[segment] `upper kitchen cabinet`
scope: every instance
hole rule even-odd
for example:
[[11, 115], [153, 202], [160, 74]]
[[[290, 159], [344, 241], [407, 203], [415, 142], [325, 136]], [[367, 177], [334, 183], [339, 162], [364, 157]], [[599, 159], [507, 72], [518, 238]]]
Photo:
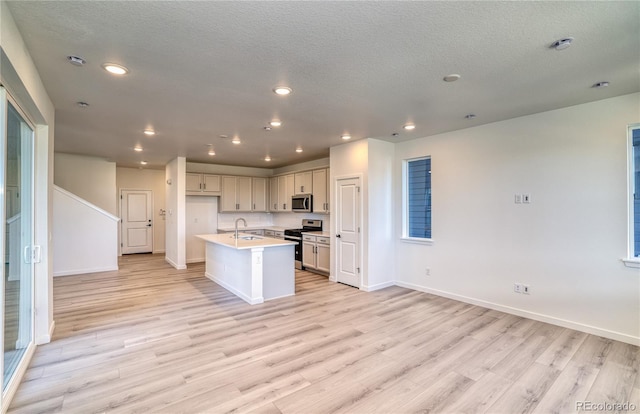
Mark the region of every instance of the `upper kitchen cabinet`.
[[308, 194], [312, 193], [312, 171], [304, 171], [306, 172], [295, 173], [294, 178], [294, 184], [295, 188], [294, 190], [294, 194]]
[[291, 197], [295, 194], [294, 177], [293, 173], [288, 175], [278, 176], [278, 211], [287, 212], [291, 212]]
[[268, 188], [268, 179], [260, 177], [253, 177], [252, 180], [252, 211], [257, 212], [264, 212], [268, 211], [268, 200], [267, 198], [268, 194], [267, 190]]
[[269, 211], [274, 212], [280, 211], [279, 199], [278, 194], [279, 196], [279, 190], [278, 181], [279, 177], [271, 177], [269, 180], [269, 195], [270, 193], [269, 202]]
[[208, 195], [212, 196], [221, 195], [221, 176], [217, 175], [198, 173], [186, 173], [186, 195]]
[[220, 206], [220, 212], [248, 212], [252, 211], [252, 177], [222, 176], [222, 190]]
[[330, 210], [329, 189], [329, 168], [325, 169], [320, 169], [312, 171], [313, 205], [313, 212], [328, 214]]

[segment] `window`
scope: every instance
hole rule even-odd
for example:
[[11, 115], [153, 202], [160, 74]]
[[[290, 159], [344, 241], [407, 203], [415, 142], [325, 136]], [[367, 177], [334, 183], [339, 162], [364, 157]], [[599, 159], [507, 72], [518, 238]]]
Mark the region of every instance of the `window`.
[[630, 153], [629, 155], [630, 163], [629, 167], [630, 171], [629, 183], [630, 182], [629, 194], [630, 202], [630, 241], [629, 256], [636, 258], [640, 258], [640, 123], [629, 127]]
[[403, 178], [404, 186], [404, 226], [403, 237], [407, 238], [424, 239], [432, 239], [432, 215], [431, 184], [431, 158], [425, 157], [416, 159], [406, 160], [404, 164]]

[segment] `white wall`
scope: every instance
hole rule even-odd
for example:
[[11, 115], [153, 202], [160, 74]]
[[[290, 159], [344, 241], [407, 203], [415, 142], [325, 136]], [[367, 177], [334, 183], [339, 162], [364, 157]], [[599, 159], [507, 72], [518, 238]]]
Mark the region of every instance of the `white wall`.
[[52, 243], [54, 251], [53, 270], [55, 276], [59, 276], [110, 271], [118, 270], [118, 252], [117, 243], [119, 218], [91, 204], [71, 193], [56, 186], [54, 190], [53, 205], [54, 214]]
[[[52, 207], [54, 130], [55, 110], [19, 31], [5, 2], [0, 2], [0, 59], [2, 83], [17, 100], [35, 124], [35, 165], [34, 190], [35, 214], [34, 221], [35, 243], [42, 248], [42, 261], [34, 265], [35, 342], [39, 344], [49, 342], [53, 331], [53, 291], [52, 287], [53, 261], [53, 251], [49, 242], [52, 229]], [[10, 401], [13, 390], [9, 390], [5, 403]]]
[[186, 159], [183, 157], [178, 157], [167, 164], [165, 169], [166, 197], [166, 245], [165, 260], [177, 269], [186, 269], [186, 255], [185, 218], [186, 166]]
[[[633, 94], [396, 144], [394, 169], [396, 254], [396, 275], [398, 284], [435, 293], [633, 343], [640, 344], [640, 272], [621, 263], [627, 252], [627, 181], [626, 127], [640, 119], [640, 94]], [[433, 215], [433, 246], [401, 242], [401, 167], [403, 159], [427, 155], [432, 157]], [[531, 295], [515, 294], [512, 287], [515, 282], [531, 285]], [[531, 193], [531, 204], [514, 204], [515, 193]], [[425, 268], [430, 268], [431, 276], [425, 276]]]
[[367, 283], [364, 290], [374, 290], [393, 285], [395, 278], [395, 258], [394, 251], [390, 247], [394, 242], [393, 221], [388, 218], [393, 216], [393, 193], [392, 180], [394, 144], [387, 142], [369, 138], [368, 143], [367, 197], [368, 215], [365, 227], [368, 241], [367, 246]]
[[309, 170], [322, 168], [329, 167], [330, 163], [329, 157], [310, 161], [277, 168], [273, 170], [273, 175], [277, 175], [306, 170]]
[[360, 264], [362, 271], [362, 286], [368, 286], [367, 273], [368, 275], [368, 226], [364, 225], [368, 220], [368, 207], [367, 203], [368, 197], [368, 170], [369, 166], [368, 161], [368, 140], [358, 140], [358, 141], [347, 143], [330, 148], [330, 190], [331, 210], [330, 229], [332, 240], [330, 256], [331, 270], [330, 280], [334, 280], [337, 275], [336, 250], [336, 244], [333, 240], [335, 233], [335, 229], [334, 218], [337, 210], [336, 203], [336, 183], [338, 179], [361, 177], [361, 188], [363, 193], [361, 210], [362, 210], [361, 224], [362, 230], [361, 247], [361, 252], [362, 260]]
[[117, 215], [116, 163], [96, 157], [59, 153], [55, 153], [54, 178], [54, 184], [90, 202], [112, 214]]
[[218, 203], [219, 197], [201, 196], [186, 196], [186, 229], [185, 233], [186, 249], [186, 263], [203, 262], [205, 259], [205, 241], [195, 237], [197, 234], [210, 234], [217, 233], [218, 223]]
[[151, 190], [153, 195], [153, 253], [164, 253], [165, 249], [166, 215], [161, 215], [160, 210], [166, 210], [166, 199], [165, 190], [166, 184], [165, 171], [157, 170], [133, 168], [116, 167], [116, 179], [118, 212], [120, 212], [119, 195], [121, 190]]
[[245, 176], [266, 177], [273, 175], [273, 170], [264, 168], [258, 168], [212, 164], [194, 163], [188, 162], [190, 163], [186, 163], [186, 171], [191, 172], [208, 173], [212, 174], [231, 175]]

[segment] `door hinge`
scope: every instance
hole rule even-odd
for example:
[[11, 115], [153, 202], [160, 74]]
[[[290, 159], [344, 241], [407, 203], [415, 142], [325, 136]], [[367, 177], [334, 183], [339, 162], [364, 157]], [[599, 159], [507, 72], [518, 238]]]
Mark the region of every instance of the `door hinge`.
[[357, 192], [360, 193], [360, 186], [355, 187], [357, 188]]
[[123, 243], [121, 243], [121, 247], [123, 247]]
[[120, 197], [121, 201], [123, 198], [123, 196], [121, 194]]
[[361, 229], [360, 231], [360, 227], [358, 227], [358, 233], [360, 233]]
[[357, 272], [360, 273], [360, 267], [357, 267]]

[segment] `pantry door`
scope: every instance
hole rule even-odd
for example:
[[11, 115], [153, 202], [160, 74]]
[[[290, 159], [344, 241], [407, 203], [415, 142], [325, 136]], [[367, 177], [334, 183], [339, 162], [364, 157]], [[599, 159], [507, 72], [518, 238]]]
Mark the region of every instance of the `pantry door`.
[[153, 252], [153, 222], [152, 190], [121, 190], [121, 217], [122, 221], [121, 242], [121, 248], [122, 254], [149, 253]]
[[337, 281], [355, 287], [361, 287], [361, 276], [360, 237], [361, 233], [360, 222], [361, 207], [360, 182], [359, 176], [358, 178], [338, 179], [336, 183], [336, 249]]

